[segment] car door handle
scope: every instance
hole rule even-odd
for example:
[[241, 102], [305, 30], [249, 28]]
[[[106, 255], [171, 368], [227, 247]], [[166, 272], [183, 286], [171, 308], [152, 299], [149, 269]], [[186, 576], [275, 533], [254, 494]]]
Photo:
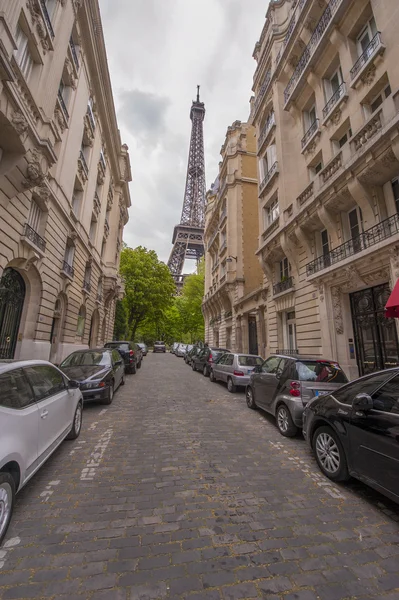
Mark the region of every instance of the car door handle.
[[46, 410], [41, 413], [41, 418], [44, 419], [47, 417], [48, 413], [48, 411]]

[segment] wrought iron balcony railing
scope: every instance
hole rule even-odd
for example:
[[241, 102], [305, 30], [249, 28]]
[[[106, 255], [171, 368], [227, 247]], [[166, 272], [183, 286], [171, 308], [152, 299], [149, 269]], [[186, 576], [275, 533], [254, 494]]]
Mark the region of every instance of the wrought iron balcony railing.
[[93, 131], [95, 130], [96, 126], [96, 124], [93, 113], [90, 107], [90, 106], [87, 107], [87, 111], [86, 113], [91, 127]]
[[293, 288], [293, 278], [294, 277], [290, 276], [279, 282], [277, 284], [273, 285], [273, 295], [276, 295], [286, 291], [292, 288]]
[[40, 0], [40, 3], [44, 18], [46, 25], [52, 39], [55, 37], [55, 36], [51, 21], [47, 8], [45, 0]]
[[79, 157], [79, 159], [82, 165], [83, 170], [87, 178], [88, 174], [88, 168], [85, 157], [83, 151], [84, 150], [80, 150]]
[[266, 74], [263, 82], [258, 92], [256, 99], [254, 103], [254, 114], [256, 113], [264, 97], [270, 83], [271, 77], [271, 70], [269, 70]]
[[75, 44], [71, 36], [69, 43], [70, 48], [74, 63], [77, 70], [79, 69], [79, 61], [77, 53]]
[[64, 273], [65, 273], [71, 277], [75, 276], [74, 275], [74, 269], [69, 263], [64, 260], [62, 269]]
[[273, 112], [272, 112], [266, 122], [260, 134], [258, 144], [258, 148], [260, 148], [267, 137], [272, 128], [276, 123], [275, 117], [275, 113]]
[[101, 202], [97, 193], [98, 192], [95, 192], [94, 197], [94, 208], [97, 213], [99, 213], [101, 210]]
[[88, 281], [84, 280], [83, 285], [83, 289], [89, 293], [90, 293], [91, 289], [91, 283]]
[[306, 132], [301, 141], [302, 149], [306, 147], [308, 143], [319, 129], [319, 119], [316, 118], [314, 122], [310, 125], [309, 129]]
[[207, 246], [207, 250], [208, 249], [211, 247], [218, 236], [219, 234], [219, 230], [216, 230], [212, 236]]
[[338, 102], [346, 93], [346, 86], [345, 82], [342, 82], [341, 84], [331, 97], [323, 109], [323, 118], [326, 119], [327, 117], [331, 112], [334, 107]]
[[399, 233], [399, 214], [396, 214], [370, 228], [356, 237], [349, 240], [331, 251], [325, 255], [319, 257], [306, 265], [306, 273], [308, 277], [320, 271], [346, 259], [377, 244], [382, 241], [391, 237]]
[[227, 214], [227, 210], [228, 209], [224, 208], [221, 213], [220, 216], [219, 223], [222, 223], [225, 218], [226, 218]]
[[381, 34], [382, 33], [378, 32], [377, 33], [366, 48], [363, 53], [358, 59], [352, 68], [350, 72], [352, 81], [355, 78], [362, 68], [366, 65], [369, 60], [373, 55], [378, 48], [382, 45]]
[[219, 251], [219, 253], [222, 253], [227, 247], [227, 240], [224, 240], [221, 245]]
[[278, 173], [278, 162], [276, 161], [271, 167], [266, 175], [260, 184], [259, 193], [263, 192], [267, 185], [275, 174]]
[[46, 248], [46, 242], [27, 222], [25, 225], [24, 232], [24, 236], [28, 239], [38, 248], [42, 251], [44, 252]]
[[298, 5], [298, 9], [293, 15], [291, 19], [285, 36], [283, 42], [282, 46], [280, 48], [277, 56], [275, 62], [276, 68], [279, 63], [282, 55], [291, 37], [291, 36], [306, 0], [300, 0]]
[[65, 118], [68, 122], [69, 116], [69, 114], [63, 97], [62, 94], [61, 90], [58, 90], [58, 100], [64, 115]]
[[306, 67], [315, 53], [320, 41], [322, 38], [324, 33], [330, 24], [342, 0], [330, 0], [317, 25], [304, 51], [301, 56], [292, 76], [285, 89], [284, 96], [285, 104], [287, 104]]
[[99, 162], [105, 172], [106, 169], [106, 163], [104, 155], [102, 151], [101, 150]]

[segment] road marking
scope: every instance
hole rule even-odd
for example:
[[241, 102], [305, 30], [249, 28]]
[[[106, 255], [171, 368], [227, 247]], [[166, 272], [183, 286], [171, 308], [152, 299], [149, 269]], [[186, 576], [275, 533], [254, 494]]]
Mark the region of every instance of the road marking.
[[45, 489], [39, 496], [43, 498], [42, 502], [47, 502], [51, 496], [54, 492], [55, 491], [51, 488], [58, 486], [60, 484], [60, 480], [56, 480], [49, 482]]
[[0, 552], [0, 571], [3, 567], [7, 556], [8, 551], [12, 548], [20, 544], [21, 540], [21, 539], [17, 536], [13, 538], [11, 538], [4, 543], [3, 548]]
[[86, 464], [81, 473], [80, 480], [85, 481], [92, 481], [96, 474], [96, 468], [99, 467], [106, 449], [108, 445], [113, 434], [113, 429], [109, 428], [103, 433], [90, 456]]
[[71, 456], [77, 452], [77, 451], [82, 449], [84, 444], [86, 444], [86, 441], [84, 440], [79, 440], [77, 443], [69, 453], [70, 457]]
[[95, 430], [98, 424], [98, 422], [94, 422], [90, 425], [89, 430], [90, 431], [91, 431]]
[[99, 414], [99, 416], [101, 416], [105, 414], [108, 410], [109, 409], [102, 409]]

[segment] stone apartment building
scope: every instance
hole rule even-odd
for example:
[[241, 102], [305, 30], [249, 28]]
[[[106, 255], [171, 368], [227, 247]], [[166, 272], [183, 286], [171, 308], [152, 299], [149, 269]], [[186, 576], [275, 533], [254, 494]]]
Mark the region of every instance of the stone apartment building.
[[251, 100], [251, 123], [256, 127], [259, 186], [259, 243], [256, 251], [265, 275], [267, 352], [282, 350], [337, 359], [350, 377], [397, 365], [399, 361], [398, 336], [394, 320], [384, 318], [384, 306], [399, 273], [399, 39], [397, 34], [399, 3], [394, 0], [279, 0], [270, 3], [261, 37], [254, 50], [257, 65], [254, 77], [254, 96]]
[[203, 306], [203, 312], [205, 320], [205, 336], [207, 343], [235, 350], [247, 352], [262, 353], [265, 345], [265, 335], [262, 300], [264, 296], [263, 287], [263, 274], [255, 253], [257, 248], [258, 215], [256, 141], [254, 128], [237, 120], [227, 131], [226, 138], [221, 150], [218, 178], [207, 195], [206, 218], [204, 238], [205, 246], [205, 294]]
[[122, 145], [116, 119], [99, 9], [98, 0], [0, 0], [0, 358], [42, 358], [58, 362], [73, 350], [96, 346], [112, 336], [116, 299], [124, 289], [118, 271], [123, 229], [128, 220], [130, 168], [127, 146]]

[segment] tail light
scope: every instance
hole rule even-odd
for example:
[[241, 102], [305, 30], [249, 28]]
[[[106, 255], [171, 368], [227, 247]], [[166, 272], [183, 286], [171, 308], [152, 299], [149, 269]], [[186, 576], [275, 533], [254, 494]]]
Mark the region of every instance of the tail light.
[[211, 364], [213, 362], [213, 358], [211, 353], [208, 360]]
[[132, 350], [129, 351], [130, 356], [134, 356], [134, 351]]
[[244, 376], [245, 374], [244, 372], [235, 370], [234, 369], [233, 374], [236, 376]]
[[291, 381], [290, 386], [290, 390], [289, 392], [291, 396], [296, 397], [300, 397], [301, 393], [300, 389], [301, 385], [299, 381]]

